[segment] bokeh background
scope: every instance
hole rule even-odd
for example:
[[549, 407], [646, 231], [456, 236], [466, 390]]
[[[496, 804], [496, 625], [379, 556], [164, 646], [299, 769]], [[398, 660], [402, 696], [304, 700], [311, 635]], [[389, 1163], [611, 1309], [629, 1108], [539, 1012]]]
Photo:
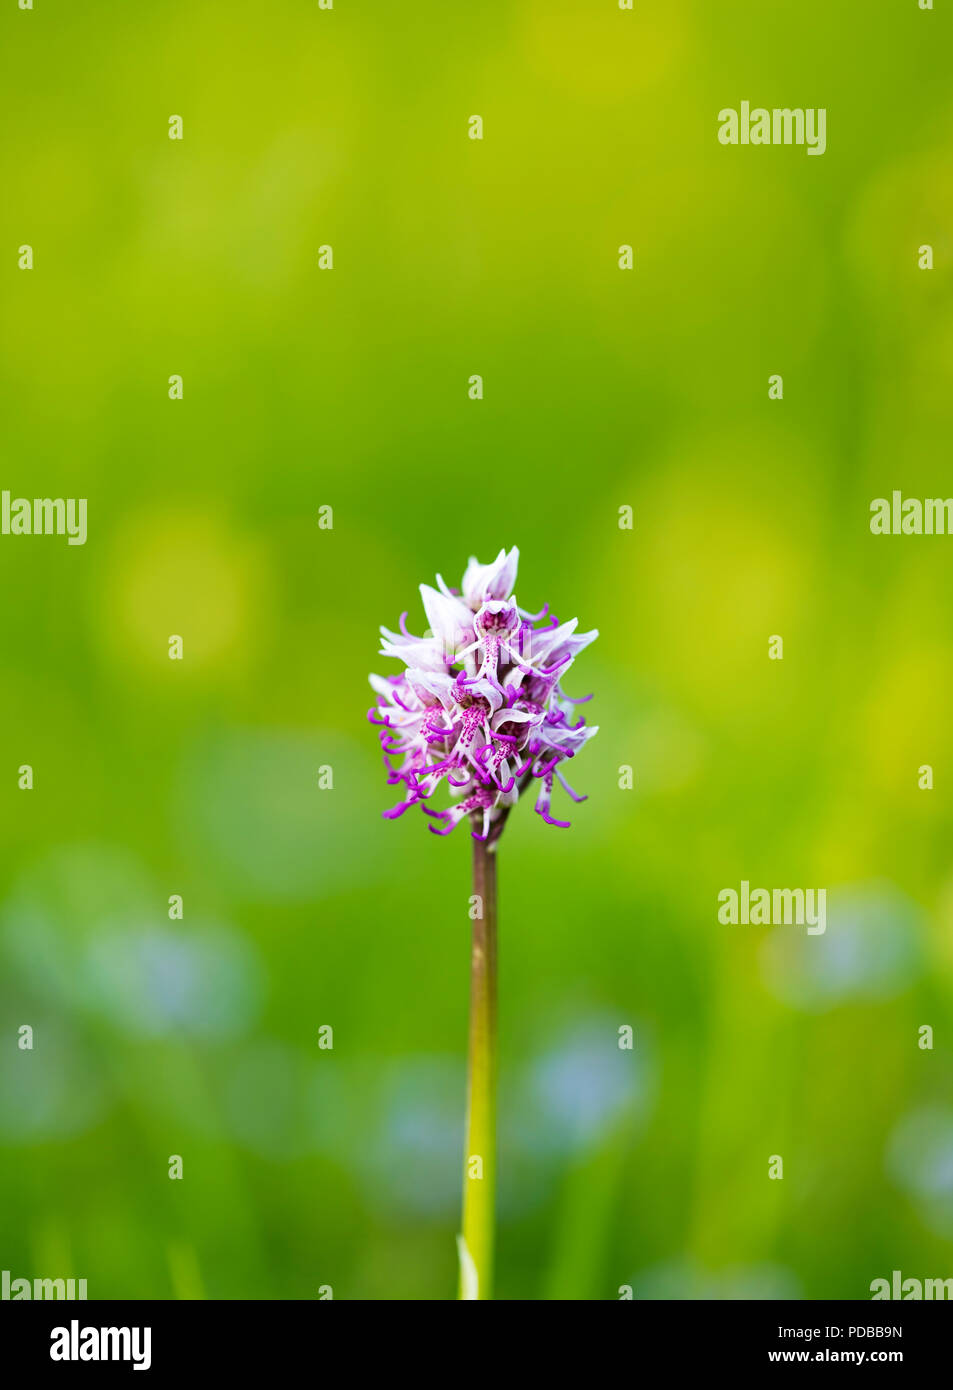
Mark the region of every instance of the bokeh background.
[[[721, 1297], [865, 1298], [874, 1277], [953, 1275], [953, 719], [953, 539], [870, 536], [871, 497], [951, 494], [953, 114], [949, 5], [639, 0], [631, 14], [611, 0], [339, 0], [326, 12], [313, 0], [37, 0], [31, 13], [6, 0], [1, 17], [2, 486], [17, 495], [88, 497], [89, 543], [0, 537], [0, 1266], [21, 1277], [85, 1276], [91, 1297], [349, 1298], [440, 1299], [455, 1296], [467, 1011], [469, 839], [428, 836], [423, 816], [392, 823], [374, 731], [364, 721], [380, 623], [422, 626], [416, 584], [519, 544], [519, 599], [602, 631], [567, 683], [602, 729], [571, 778], [589, 797], [561, 832], [521, 807], [501, 845], [501, 1110], [499, 1296], [509, 1298]], [[828, 886], [828, 933], [718, 925], [716, 894], [744, 878], [762, 886]], [[720, 147], [716, 112], [741, 103], [828, 108], [828, 150]], [[768, 401], [769, 374], [784, 375], [784, 401]], [[169, 635], [184, 636], [185, 661], [168, 660]], [[469, 115], [484, 116], [485, 140], [467, 139]], [[33, 1052], [17, 1049], [19, 1025], [35, 1028]], [[770, 635], [784, 636], [784, 661], [767, 660]], [[634, 271], [617, 268], [621, 243], [635, 247]], [[471, 374], [484, 376], [485, 400], [467, 399]], [[934, 246], [935, 269], [918, 270], [920, 244]]]

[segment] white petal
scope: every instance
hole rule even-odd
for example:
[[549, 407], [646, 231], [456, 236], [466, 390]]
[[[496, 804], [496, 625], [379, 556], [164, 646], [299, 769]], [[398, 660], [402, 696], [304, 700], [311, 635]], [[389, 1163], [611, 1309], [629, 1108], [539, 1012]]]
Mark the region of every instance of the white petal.
[[444, 672], [430, 671], [419, 669], [411, 669], [406, 672], [406, 680], [417, 695], [423, 699], [430, 698], [430, 702], [439, 701], [445, 709], [452, 709], [454, 705], [450, 692], [454, 682], [452, 678]]
[[523, 643], [524, 653], [535, 667], [546, 664], [546, 658], [557, 645], [571, 637], [578, 624], [578, 618], [574, 618], [554, 629], [533, 630], [524, 634]]
[[394, 686], [386, 678], [371, 674], [368, 679], [370, 684], [377, 694], [393, 702], [393, 694]]
[[435, 640], [408, 639], [382, 628], [382, 643], [379, 654], [398, 659], [406, 665], [430, 670], [441, 671], [445, 669], [441, 644]]
[[464, 599], [475, 612], [487, 600], [504, 600], [509, 598], [515, 585], [519, 558], [519, 549], [515, 547], [508, 553], [503, 548], [491, 564], [481, 565], [475, 557], [471, 557], [462, 583]]
[[472, 623], [472, 617], [463, 603], [457, 598], [440, 593], [429, 585], [420, 584], [420, 593], [431, 632], [447, 656], [453, 656], [460, 645], [467, 627]]

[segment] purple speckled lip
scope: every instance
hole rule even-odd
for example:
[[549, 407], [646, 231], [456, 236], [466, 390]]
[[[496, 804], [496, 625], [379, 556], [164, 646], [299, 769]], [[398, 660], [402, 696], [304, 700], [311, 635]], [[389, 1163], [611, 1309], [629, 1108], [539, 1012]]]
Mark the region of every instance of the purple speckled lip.
[[[576, 655], [598, 637], [597, 631], [576, 635], [577, 619], [561, 625], [546, 605], [535, 615], [520, 608], [513, 593], [519, 553], [515, 548], [486, 566], [471, 558], [460, 591], [448, 588], [438, 574], [438, 589], [420, 585], [430, 634], [418, 638], [408, 631], [403, 613], [396, 634], [383, 627], [381, 654], [402, 660], [406, 669], [399, 675], [369, 677], [378, 700], [367, 716], [378, 727], [389, 785], [402, 785], [406, 798], [382, 814], [393, 820], [418, 803], [435, 822], [428, 829], [446, 836], [468, 815], [473, 822], [473, 838], [494, 844], [509, 811], [535, 780], [540, 785], [534, 808], [550, 826], [569, 827], [549, 813], [555, 777], [574, 802], [586, 799], [571, 788], [558, 767], [598, 731], [581, 717], [570, 723], [577, 706], [592, 697], [566, 697], [560, 684]], [[458, 800], [449, 810], [435, 810], [426, 804], [443, 780]]]

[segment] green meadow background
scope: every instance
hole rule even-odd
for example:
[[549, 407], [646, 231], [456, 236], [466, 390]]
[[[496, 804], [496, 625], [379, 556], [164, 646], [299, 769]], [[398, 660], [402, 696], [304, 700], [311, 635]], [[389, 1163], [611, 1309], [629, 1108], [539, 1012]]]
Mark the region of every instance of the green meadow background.
[[[435, 839], [415, 814], [392, 824], [375, 732], [365, 721], [379, 623], [423, 626], [416, 585], [519, 545], [519, 601], [601, 629], [565, 682], [601, 729], [569, 779], [589, 797], [562, 832], [521, 806], [501, 842], [500, 1298], [699, 1298], [865, 1298], [877, 1276], [953, 1276], [953, 539], [870, 535], [871, 498], [953, 494], [953, 103], [949, 4], [637, 0], [631, 13], [612, 0], [333, 0], [36, 0], [32, 12], [4, 0], [1, 14], [0, 485], [17, 496], [87, 497], [89, 540], [0, 537], [0, 1261], [16, 1277], [86, 1277], [91, 1298], [260, 1298], [443, 1299], [455, 1296], [467, 1017], [469, 838]], [[755, 886], [828, 887], [828, 932], [718, 925], [717, 892], [746, 878]], [[828, 150], [721, 147], [717, 111], [741, 104], [827, 108]], [[466, 138], [471, 114], [484, 116], [483, 142]], [[169, 635], [184, 637], [184, 661], [168, 660]]]

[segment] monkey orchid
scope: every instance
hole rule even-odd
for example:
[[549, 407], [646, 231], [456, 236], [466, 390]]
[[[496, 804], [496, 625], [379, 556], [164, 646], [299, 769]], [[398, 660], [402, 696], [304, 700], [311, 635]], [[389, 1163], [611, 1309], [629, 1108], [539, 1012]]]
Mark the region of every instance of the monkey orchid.
[[[471, 557], [459, 591], [450, 589], [438, 574], [437, 587], [419, 586], [429, 629], [419, 638], [407, 631], [405, 612], [395, 633], [383, 627], [381, 653], [404, 663], [400, 674], [369, 677], [378, 701], [367, 717], [379, 727], [388, 783], [401, 788], [401, 800], [383, 815], [395, 819], [417, 804], [430, 819], [429, 830], [443, 837], [468, 820], [474, 844], [473, 874], [477, 916], [473, 924], [467, 1132], [464, 1178], [463, 1231], [460, 1237], [461, 1298], [491, 1298], [495, 1175], [496, 963], [497, 906], [496, 848], [508, 814], [524, 794], [534, 791], [536, 812], [551, 826], [566, 828], [570, 824], [550, 813], [555, 781], [574, 802], [585, 800], [568, 784], [561, 767], [598, 731], [574, 710], [591, 696], [571, 699], [560, 685], [576, 657], [599, 633], [576, 634], [577, 619], [561, 624], [547, 606], [534, 615], [521, 608], [514, 594], [519, 551], [514, 548], [484, 566]], [[427, 804], [444, 783], [452, 804], [440, 810]]]

